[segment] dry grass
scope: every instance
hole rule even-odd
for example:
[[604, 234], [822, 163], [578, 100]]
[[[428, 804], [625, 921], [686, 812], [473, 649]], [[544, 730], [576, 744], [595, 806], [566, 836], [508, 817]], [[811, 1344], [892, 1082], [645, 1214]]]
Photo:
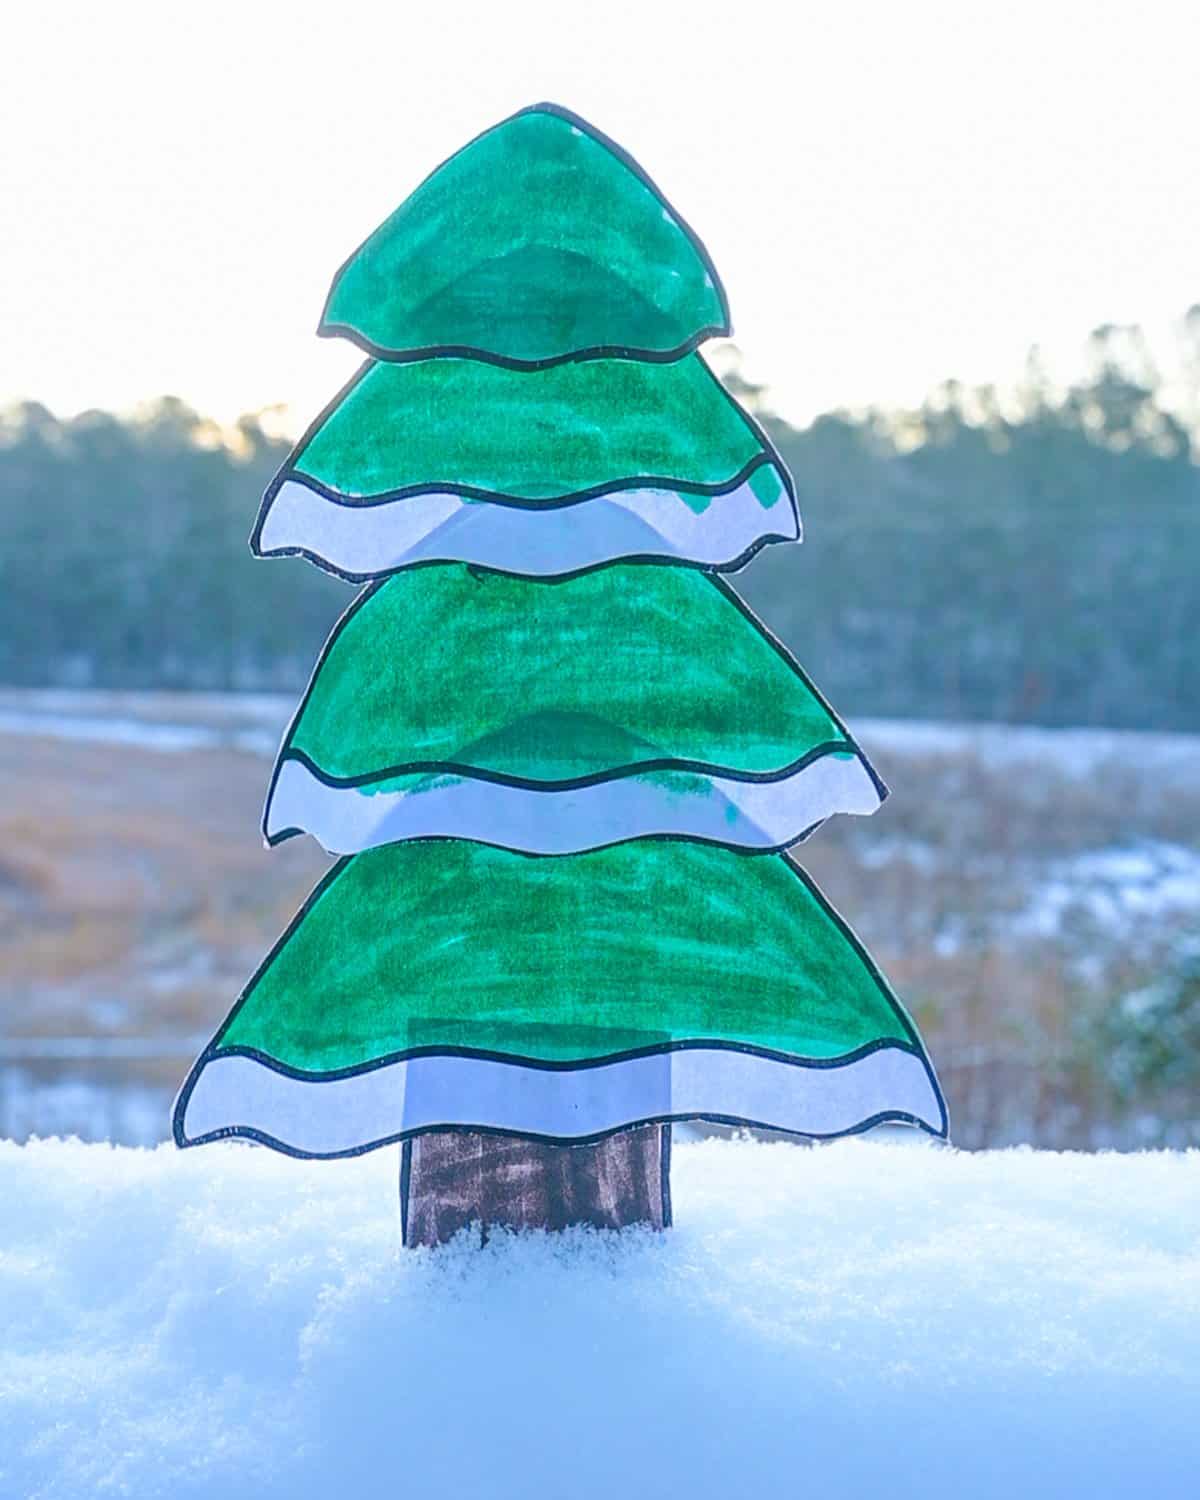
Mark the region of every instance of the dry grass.
[[6, 997], [4, 1020], [9, 1035], [88, 1034], [98, 1029], [143, 1035], [190, 1036], [214, 1024], [328, 861], [310, 841], [294, 841], [269, 854], [262, 846], [257, 824], [268, 765], [261, 757], [223, 749], [176, 754], [19, 736], [0, 736], [0, 978]]

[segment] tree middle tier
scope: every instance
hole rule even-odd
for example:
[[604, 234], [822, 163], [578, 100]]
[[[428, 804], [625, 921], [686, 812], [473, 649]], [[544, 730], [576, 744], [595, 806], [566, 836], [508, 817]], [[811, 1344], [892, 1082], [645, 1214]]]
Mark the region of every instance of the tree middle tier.
[[519, 372], [460, 357], [364, 366], [302, 437], [266, 492], [251, 544], [258, 556], [297, 554], [356, 582], [424, 560], [463, 561], [530, 575], [558, 574], [629, 556], [665, 557], [725, 568], [740, 565], [765, 542], [799, 537], [792, 479], [768, 438], [725, 390], [701, 357], [694, 355], [666, 365], [611, 358]]
[[280, 750], [263, 819], [269, 842], [309, 831], [332, 853], [349, 853], [401, 839], [441, 836], [466, 838], [526, 852], [554, 854], [596, 848], [638, 837], [668, 834], [757, 850], [785, 848], [835, 812], [872, 813], [887, 793], [859, 747], [792, 658], [724, 582], [685, 567], [617, 564], [572, 578], [535, 582], [450, 564], [402, 573], [365, 590], [334, 629]]

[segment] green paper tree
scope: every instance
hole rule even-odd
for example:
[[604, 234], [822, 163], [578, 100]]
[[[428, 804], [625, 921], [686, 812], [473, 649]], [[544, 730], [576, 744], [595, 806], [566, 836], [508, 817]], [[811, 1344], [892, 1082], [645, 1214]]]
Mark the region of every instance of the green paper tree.
[[860, 748], [787, 651], [757, 622], [725, 577], [767, 543], [799, 538], [793, 483], [768, 439], [714, 378], [695, 348], [730, 327], [723, 288], [697, 239], [631, 158], [568, 110], [539, 104], [487, 131], [435, 171], [338, 271], [319, 331], [351, 338], [372, 357], [303, 437], [267, 491], [251, 543], [259, 555], [300, 555], [365, 587], [334, 630], [280, 748], [263, 818], [268, 842], [307, 832], [341, 857], [276, 944], [189, 1075], [174, 1112], [179, 1145], [243, 1136], [298, 1156], [340, 1157], [401, 1141], [406, 1242], [437, 1243], [471, 1220], [515, 1225], [668, 1223], [670, 1122], [706, 1118], [826, 1138], [896, 1119], [945, 1135], [945, 1103], [910, 1018], [860, 944], [786, 851], [835, 812], [871, 813], [887, 793]]

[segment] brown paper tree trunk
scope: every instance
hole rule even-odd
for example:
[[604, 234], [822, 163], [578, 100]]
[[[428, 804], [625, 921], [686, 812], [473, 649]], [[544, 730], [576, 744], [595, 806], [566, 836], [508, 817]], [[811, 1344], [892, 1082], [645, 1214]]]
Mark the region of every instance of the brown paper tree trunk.
[[519, 1136], [461, 1131], [432, 1132], [404, 1143], [401, 1165], [402, 1242], [407, 1246], [434, 1246], [445, 1242], [467, 1225], [478, 1225], [484, 1243], [492, 1227], [558, 1229], [580, 1224], [609, 1229], [640, 1224], [663, 1230], [671, 1224], [669, 1182], [670, 1124], [634, 1127], [589, 1145], [558, 1146]]

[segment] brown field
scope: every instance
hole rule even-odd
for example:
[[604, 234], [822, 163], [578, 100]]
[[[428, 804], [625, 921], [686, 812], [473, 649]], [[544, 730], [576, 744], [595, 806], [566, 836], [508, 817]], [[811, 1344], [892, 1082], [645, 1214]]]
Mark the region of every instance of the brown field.
[[[1200, 923], [1200, 767], [1186, 742], [1130, 735], [1086, 742], [1083, 770], [1048, 732], [988, 732], [927, 744], [887, 725], [862, 734], [895, 794], [872, 820], [838, 819], [818, 832], [800, 856], [874, 951], [921, 1024], [949, 1095], [956, 1140], [967, 1146], [1021, 1140], [1061, 1146], [1199, 1139], [1194, 1101], [1117, 1101], [1090, 1038], [1117, 997], [1157, 974]], [[285, 706], [275, 700], [83, 697], [0, 693], [0, 1043], [0, 1134], [65, 1129], [146, 1139], [165, 1133], [165, 1105], [192, 1048], [210, 1032], [328, 861], [310, 839], [295, 839], [268, 853], [257, 826], [270, 762], [262, 752], [277, 733]], [[194, 726], [213, 743], [169, 749], [65, 737], [53, 714], [70, 712], [74, 734], [84, 711], [106, 722]], [[117, 1108], [97, 1114], [98, 1097], [141, 1090], [134, 1124]], [[90, 1041], [116, 1056], [85, 1056]], [[33, 704], [36, 722], [13, 721]], [[122, 1055], [135, 1040], [148, 1056]]]

